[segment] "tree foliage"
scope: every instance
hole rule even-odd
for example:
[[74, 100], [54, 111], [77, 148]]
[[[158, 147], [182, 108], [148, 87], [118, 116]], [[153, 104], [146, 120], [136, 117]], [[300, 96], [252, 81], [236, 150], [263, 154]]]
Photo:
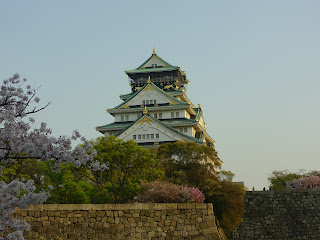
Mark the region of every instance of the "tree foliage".
[[201, 146], [197, 144], [189, 142], [176, 142], [163, 144], [158, 148], [158, 156], [165, 169], [166, 180], [178, 184], [199, 188], [205, 196], [205, 202], [213, 202], [215, 214], [219, 220], [222, 227], [227, 231], [232, 231], [242, 220], [242, 215], [244, 208], [244, 196], [245, 192], [242, 185], [233, 184], [232, 181], [234, 174], [229, 171], [224, 171], [217, 175], [213, 170], [212, 164], [206, 160], [211, 159], [217, 162], [218, 157], [216, 152], [213, 148], [205, 146]]
[[141, 181], [151, 181], [162, 177], [163, 173], [157, 166], [158, 162], [155, 157], [150, 151], [139, 146], [132, 140], [127, 142], [117, 139], [113, 136], [109, 137], [101, 137], [97, 139], [92, 143], [97, 153], [94, 159], [94, 168], [91, 169], [91, 174], [90, 179], [94, 182], [98, 197], [94, 198], [98, 201], [116, 203], [123, 203], [133, 199], [133, 197], [137, 194], [141, 187]]
[[319, 177], [320, 179], [320, 171], [316, 171], [316, 170], [308, 172], [302, 169], [300, 171], [296, 172], [290, 172], [286, 169], [287, 170], [277, 171], [273, 171], [271, 175], [268, 178], [268, 179], [270, 183], [270, 187], [274, 190], [286, 189], [286, 185], [287, 181], [293, 181], [292, 183], [292, 187], [297, 188], [306, 188], [314, 186], [319, 186], [320, 184]]

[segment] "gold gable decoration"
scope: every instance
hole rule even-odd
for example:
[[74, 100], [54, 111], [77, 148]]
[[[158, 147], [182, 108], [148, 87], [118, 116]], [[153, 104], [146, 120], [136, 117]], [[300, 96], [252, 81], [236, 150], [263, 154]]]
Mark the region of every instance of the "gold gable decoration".
[[143, 113], [144, 115], [148, 113], [147, 106], [145, 106], [144, 109]]

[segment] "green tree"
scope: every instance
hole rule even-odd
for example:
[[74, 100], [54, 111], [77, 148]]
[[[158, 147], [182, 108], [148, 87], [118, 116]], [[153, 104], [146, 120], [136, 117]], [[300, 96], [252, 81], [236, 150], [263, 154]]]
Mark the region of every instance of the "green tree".
[[174, 143], [170, 143], [162, 144], [159, 148], [157, 154], [165, 170], [166, 178], [174, 178], [174, 174], [180, 174], [176, 171], [186, 169], [188, 173], [189, 171], [198, 165], [205, 166], [206, 170], [213, 170], [213, 166], [212, 161], [215, 164], [219, 164], [219, 159], [216, 152], [214, 148], [203, 145], [196, 144], [191, 142], [178, 141]]
[[141, 180], [146, 182], [155, 180], [163, 177], [163, 171], [159, 168], [157, 159], [155, 157], [148, 149], [144, 149], [132, 140], [128, 141], [122, 141], [112, 136], [110, 137], [101, 137], [97, 139], [92, 143], [97, 153], [95, 159], [101, 167], [97, 170], [91, 170], [91, 180], [94, 182], [97, 193], [95, 198], [97, 202], [123, 203], [133, 199], [133, 197], [137, 195], [141, 187]]
[[286, 182], [289, 181], [297, 180], [303, 178], [311, 177], [312, 176], [316, 176], [320, 177], [320, 171], [315, 170], [309, 171], [311, 172], [306, 172], [306, 170], [302, 169], [301, 169], [297, 172], [289, 172], [289, 170], [287, 168], [286, 170], [278, 171], [273, 171], [271, 175], [268, 177], [269, 183], [270, 181], [270, 186], [273, 190], [277, 190], [286, 189]]
[[[65, 204], [80, 204], [91, 203], [90, 193], [93, 191], [93, 187], [91, 183], [87, 181], [88, 180], [82, 176], [86, 174], [79, 174], [79, 169], [74, 166], [74, 164], [61, 164], [61, 171], [57, 172], [50, 170], [53, 166], [53, 161], [48, 161], [44, 169], [44, 173], [43, 186], [38, 186], [38, 188], [44, 188], [50, 191], [51, 196], [47, 199], [46, 203]], [[90, 171], [87, 169], [81, 169], [80, 171], [90, 174]]]
[[242, 215], [244, 208], [244, 196], [245, 192], [242, 185], [231, 183], [234, 175], [231, 171], [223, 171], [218, 175], [213, 171], [213, 167], [209, 159], [212, 159], [214, 163], [219, 163], [217, 153], [213, 148], [189, 142], [178, 142], [162, 144], [159, 148], [157, 153], [165, 171], [166, 180], [167, 180], [176, 184], [185, 185], [199, 188], [204, 194], [206, 198], [205, 202], [213, 202], [215, 214], [224, 230], [231, 231], [242, 221]]
[[306, 176], [305, 170], [301, 169], [300, 171], [296, 173], [292, 172], [288, 172], [290, 171], [286, 169], [287, 170], [279, 171], [274, 170], [268, 179], [270, 183], [270, 187], [274, 190], [286, 189], [286, 182], [296, 180], [302, 177]]
[[40, 176], [42, 176], [44, 172], [43, 172], [45, 164], [45, 163], [40, 161], [36, 159], [14, 159], [8, 162], [1, 162], [0, 165], [1, 170], [2, 168], [2, 172], [0, 175], [0, 181], [9, 182], [10, 182], [16, 179], [34, 180], [35, 181], [35, 185], [39, 185], [40, 183]]
[[[23, 160], [16, 160], [6, 163], [2, 163], [2, 173], [0, 176], [0, 181], [11, 181], [15, 179], [22, 179], [29, 180], [33, 178], [37, 193], [38, 192], [43, 189], [49, 192], [51, 196], [46, 200], [46, 203], [58, 203], [62, 204], [83, 203], [90, 203], [90, 193], [92, 190], [92, 185], [84, 179], [78, 173], [79, 170], [74, 167], [74, 164], [61, 164], [61, 171], [58, 173], [50, 170], [54, 165], [53, 161], [42, 162], [35, 159], [25, 159]], [[88, 174], [88, 170], [86, 170]]]

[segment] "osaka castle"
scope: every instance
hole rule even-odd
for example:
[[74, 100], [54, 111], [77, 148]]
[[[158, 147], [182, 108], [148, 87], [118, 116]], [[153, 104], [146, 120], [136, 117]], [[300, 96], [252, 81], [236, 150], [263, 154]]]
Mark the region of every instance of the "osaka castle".
[[[186, 92], [186, 86], [189, 82], [184, 71], [181, 70], [180, 66], [173, 66], [158, 56], [153, 48], [153, 54], [136, 69], [125, 71], [129, 79], [131, 88], [131, 93], [120, 95], [121, 103], [113, 108], [108, 108], [106, 111], [114, 117], [114, 122], [106, 125], [96, 127], [96, 130], [107, 136], [113, 135], [126, 141], [132, 139], [140, 145], [144, 147], [155, 147], [163, 143], [182, 141], [188, 141], [209, 146], [214, 147], [215, 142], [207, 132], [202, 109], [200, 105], [196, 106], [188, 99]], [[216, 168], [224, 163], [218, 159], [214, 164]]]

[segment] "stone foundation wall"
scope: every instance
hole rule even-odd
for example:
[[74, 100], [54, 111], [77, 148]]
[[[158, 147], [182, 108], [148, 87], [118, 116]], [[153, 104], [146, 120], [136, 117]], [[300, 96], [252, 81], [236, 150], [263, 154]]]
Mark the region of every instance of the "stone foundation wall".
[[244, 220], [237, 229], [229, 235], [228, 239], [286, 239], [290, 240], [297, 239], [309, 239], [320, 240], [320, 188], [316, 189], [290, 190], [277, 191], [255, 192], [247, 192], [245, 198], [245, 205]]
[[27, 240], [46, 239], [110, 239], [114, 240], [121, 239], [192, 239], [207, 239], [220, 240], [219, 233], [215, 221], [212, 204], [180, 203], [182, 204], [76, 204], [63, 205], [53, 204], [32, 206], [24, 210], [18, 210], [15, 215], [19, 218], [26, 220], [31, 226], [30, 231], [25, 231], [24, 235]]

